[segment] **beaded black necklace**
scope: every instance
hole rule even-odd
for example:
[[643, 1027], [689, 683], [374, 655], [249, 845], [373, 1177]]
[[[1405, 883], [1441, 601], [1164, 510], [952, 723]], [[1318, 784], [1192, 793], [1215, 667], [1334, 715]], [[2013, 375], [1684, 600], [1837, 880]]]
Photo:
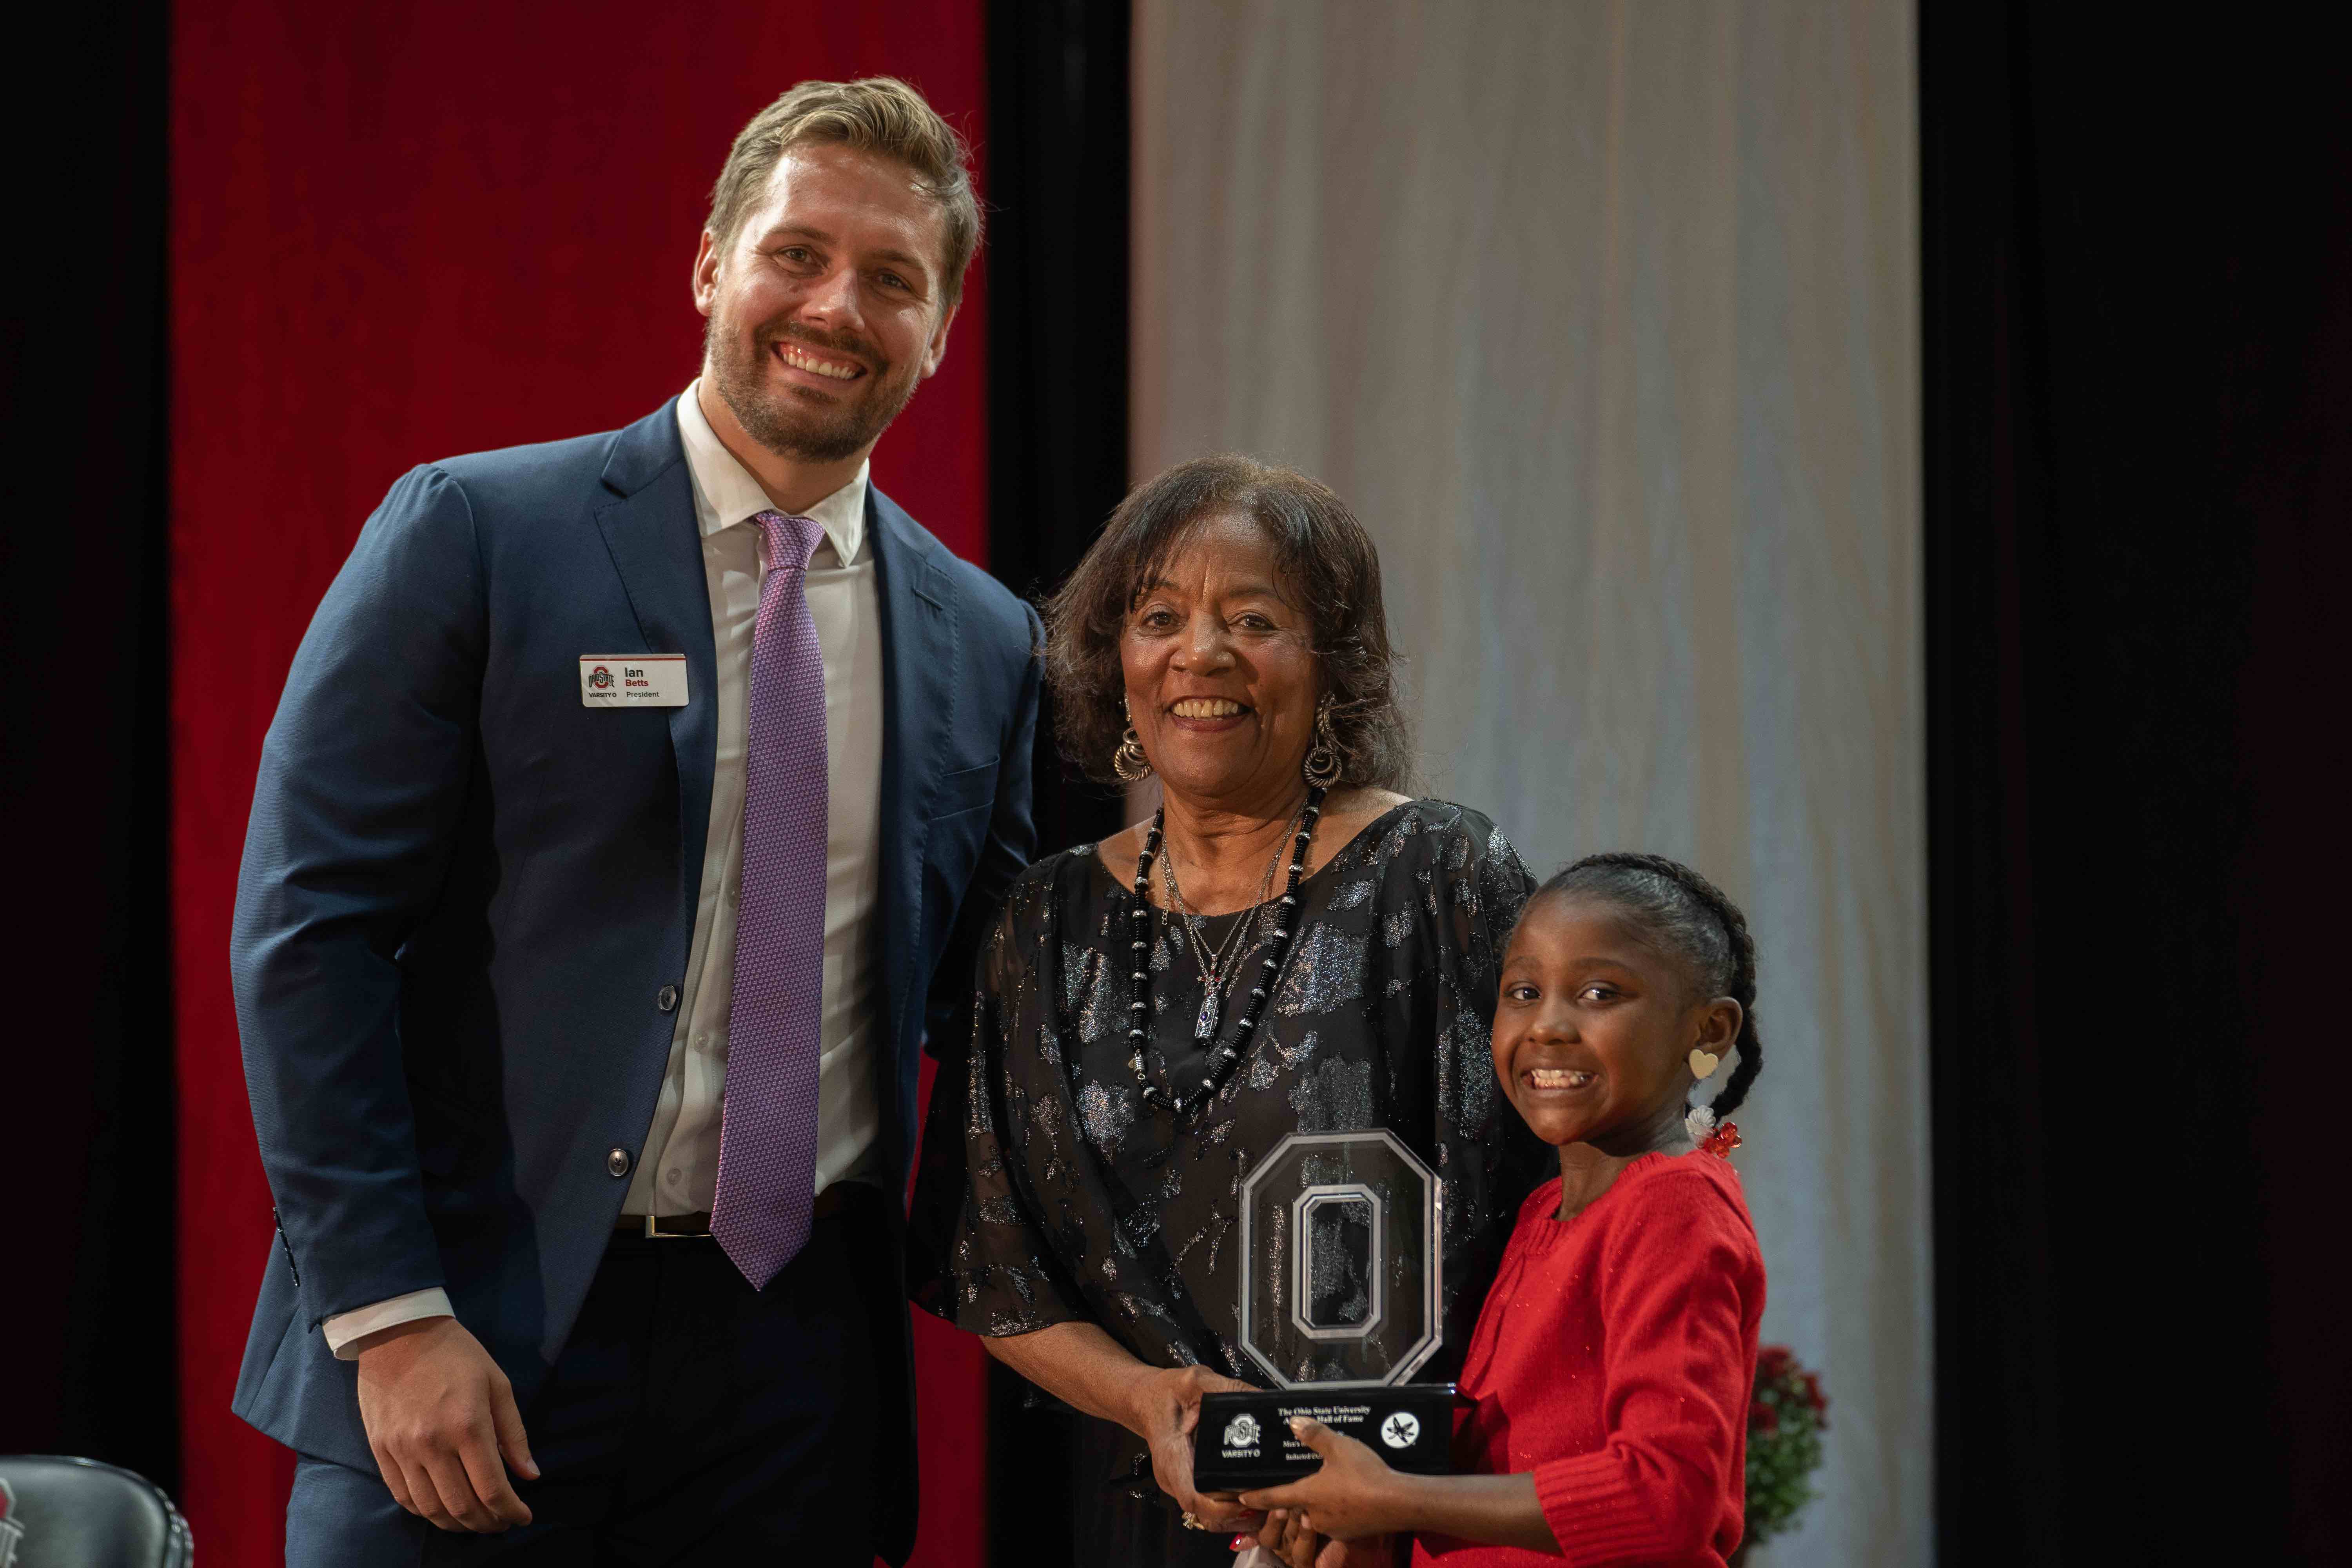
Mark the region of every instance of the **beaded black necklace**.
[[1298, 889], [1326, 789], [1310, 785], [1297, 835], [1273, 938], [1275, 949], [1263, 962], [1262, 973], [1229, 1037], [1211, 1048], [1207, 1079], [1198, 1089], [1180, 1100], [1149, 1079], [1144, 1059], [1151, 1015], [1150, 964], [1150, 876], [1161, 847], [1165, 811], [1156, 812], [1139, 858], [1135, 879], [1136, 901], [1131, 915], [1134, 997], [1130, 1004], [1130, 1065], [1147, 1106], [1169, 1111], [1180, 1121], [1191, 1117], [1214, 1099], [1239, 1067], [1268, 999], [1270, 990], [1295, 942]]

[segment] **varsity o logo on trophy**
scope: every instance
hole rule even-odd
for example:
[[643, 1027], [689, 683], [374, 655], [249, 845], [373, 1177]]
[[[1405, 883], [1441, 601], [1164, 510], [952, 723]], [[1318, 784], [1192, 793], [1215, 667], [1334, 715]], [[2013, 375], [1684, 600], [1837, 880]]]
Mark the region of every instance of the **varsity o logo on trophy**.
[[1195, 1439], [1194, 1481], [1205, 1492], [1279, 1484], [1317, 1468], [1321, 1460], [1289, 1432], [1288, 1419], [1301, 1415], [1379, 1448], [1396, 1469], [1444, 1474], [1450, 1467], [1454, 1384], [1416, 1384], [1406, 1381], [1441, 1348], [1440, 1185], [1433, 1173], [1386, 1130], [1290, 1134], [1251, 1169], [1241, 1184], [1240, 1255], [1245, 1267], [1239, 1297], [1240, 1345], [1276, 1388], [1203, 1395]]

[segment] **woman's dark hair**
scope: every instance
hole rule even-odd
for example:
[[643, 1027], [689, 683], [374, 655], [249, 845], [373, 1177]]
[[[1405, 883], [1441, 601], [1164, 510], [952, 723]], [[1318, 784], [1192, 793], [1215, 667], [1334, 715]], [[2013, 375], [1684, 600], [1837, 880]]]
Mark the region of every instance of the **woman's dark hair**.
[[1695, 870], [1663, 856], [1615, 851], [1583, 858], [1564, 868], [1541, 886], [1528, 905], [1555, 895], [1602, 901], [1625, 915], [1654, 944], [1686, 964], [1702, 995], [1729, 996], [1743, 1008], [1734, 1069], [1710, 1107], [1720, 1117], [1740, 1105], [1762, 1065], [1756, 1016], [1756, 949], [1743, 913], [1717, 886]]
[[1045, 603], [1046, 676], [1055, 691], [1057, 741], [1064, 756], [1097, 782], [1117, 783], [1110, 761], [1127, 725], [1119, 643], [1126, 619], [1143, 590], [1201, 525], [1236, 512], [1253, 519], [1272, 543], [1278, 570], [1307, 610], [1312, 647], [1333, 700], [1331, 721], [1343, 762], [1341, 784], [1397, 788], [1407, 775], [1407, 731], [1398, 706], [1377, 549], [1366, 530], [1331, 489], [1294, 470], [1229, 454], [1197, 458], [1171, 468], [1131, 489], [1066, 583]]

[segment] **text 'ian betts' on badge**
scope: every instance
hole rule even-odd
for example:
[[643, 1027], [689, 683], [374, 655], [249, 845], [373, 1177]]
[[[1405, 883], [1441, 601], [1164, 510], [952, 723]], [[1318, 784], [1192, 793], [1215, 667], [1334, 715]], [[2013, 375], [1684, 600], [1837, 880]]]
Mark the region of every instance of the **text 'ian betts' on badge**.
[[688, 703], [688, 679], [686, 657], [681, 654], [637, 654], [634, 655], [584, 655], [580, 659], [581, 694], [583, 707], [682, 707]]

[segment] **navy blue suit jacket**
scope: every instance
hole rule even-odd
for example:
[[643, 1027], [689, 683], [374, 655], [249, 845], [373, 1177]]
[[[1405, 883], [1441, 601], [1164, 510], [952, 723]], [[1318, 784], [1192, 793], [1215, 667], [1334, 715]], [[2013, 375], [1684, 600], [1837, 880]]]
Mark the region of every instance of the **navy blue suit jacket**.
[[[622, 431], [437, 462], [404, 476], [363, 530], [302, 641], [263, 751], [237, 897], [231, 955], [243, 1053], [259, 1143], [283, 1231], [266, 1269], [234, 1409], [301, 1453], [372, 1470], [351, 1363], [334, 1361], [319, 1329], [328, 1316], [437, 1284], [527, 1400], [567, 1340], [629, 1183], [610, 1172], [612, 1150], [640, 1159], [677, 1020], [665, 989], [683, 985], [702, 875], [715, 755], [713, 630], [690, 479], [671, 405]], [[915, 1139], [918, 1053], [926, 1030], [953, 1029], [985, 917], [1034, 848], [1028, 793], [1041, 633], [1030, 608], [869, 489], [866, 536], [877, 563], [884, 650], [879, 978], [885, 1139], [902, 1182]], [[590, 710], [580, 701], [579, 657], [639, 651], [686, 654], [690, 700], [681, 709]]]

